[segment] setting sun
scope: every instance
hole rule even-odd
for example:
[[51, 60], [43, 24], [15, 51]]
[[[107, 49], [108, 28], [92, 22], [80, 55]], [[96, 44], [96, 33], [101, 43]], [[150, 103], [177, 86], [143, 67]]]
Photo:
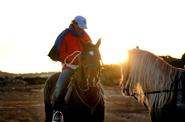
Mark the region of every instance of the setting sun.
[[122, 63], [126, 61], [128, 57], [127, 51], [125, 50], [115, 51], [117, 50], [110, 52], [112, 51], [105, 50], [107, 49], [102, 49], [100, 48], [102, 59], [104, 64], [117, 64]]

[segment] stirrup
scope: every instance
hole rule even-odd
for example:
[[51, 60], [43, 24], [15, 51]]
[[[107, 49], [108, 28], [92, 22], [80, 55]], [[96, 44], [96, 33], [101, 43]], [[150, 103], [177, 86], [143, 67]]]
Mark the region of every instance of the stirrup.
[[56, 111], [53, 113], [52, 122], [64, 122], [63, 115], [64, 114], [60, 111]]

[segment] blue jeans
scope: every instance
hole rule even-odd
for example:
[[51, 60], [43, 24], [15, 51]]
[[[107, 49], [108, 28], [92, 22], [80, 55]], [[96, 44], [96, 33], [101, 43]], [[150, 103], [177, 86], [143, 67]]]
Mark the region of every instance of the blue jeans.
[[53, 102], [54, 108], [58, 107], [59, 102], [58, 104], [58, 102], [62, 100], [63, 101], [65, 94], [64, 95], [65, 90], [65, 86], [66, 88], [68, 83], [67, 81], [71, 76], [72, 75], [74, 71], [70, 69], [66, 69], [62, 71], [59, 76], [58, 80], [57, 80], [55, 89], [53, 93]]

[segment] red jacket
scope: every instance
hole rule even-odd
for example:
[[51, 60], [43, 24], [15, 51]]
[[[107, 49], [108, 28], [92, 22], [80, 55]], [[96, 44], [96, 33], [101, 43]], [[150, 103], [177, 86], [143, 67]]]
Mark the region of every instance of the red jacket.
[[[83, 34], [77, 35], [72, 32], [73, 31], [68, 31], [65, 35], [60, 46], [59, 51], [60, 60], [63, 64], [63, 69], [69, 68], [71, 67], [69, 67], [64, 64], [64, 60], [65, 60], [67, 56], [71, 55], [74, 51], [81, 51], [83, 49], [80, 43], [80, 40], [83, 40], [87, 42], [91, 42], [91, 40], [87, 33], [85, 31]], [[67, 63], [69, 63], [74, 59], [75, 55], [70, 56], [68, 59], [67, 57], [67, 61], [66, 59]], [[76, 61], [73, 63], [72, 64], [78, 65], [80, 64]]]

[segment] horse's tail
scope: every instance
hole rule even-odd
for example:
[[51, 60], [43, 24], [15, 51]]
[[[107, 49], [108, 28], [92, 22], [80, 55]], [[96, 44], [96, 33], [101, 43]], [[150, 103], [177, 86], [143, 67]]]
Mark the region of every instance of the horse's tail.
[[51, 99], [53, 92], [53, 91], [55, 87], [55, 85], [59, 75], [59, 73], [57, 73], [53, 75], [46, 80], [44, 90], [44, 97], [45, 111], [45, 122], [51, 122], [52, 120], [52, 112], [53, 114]]

